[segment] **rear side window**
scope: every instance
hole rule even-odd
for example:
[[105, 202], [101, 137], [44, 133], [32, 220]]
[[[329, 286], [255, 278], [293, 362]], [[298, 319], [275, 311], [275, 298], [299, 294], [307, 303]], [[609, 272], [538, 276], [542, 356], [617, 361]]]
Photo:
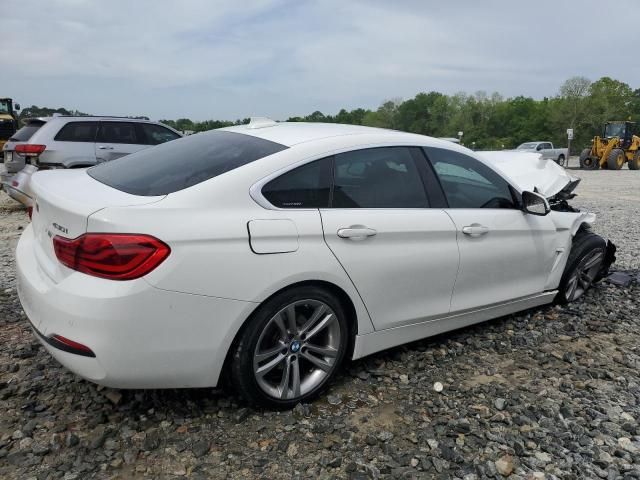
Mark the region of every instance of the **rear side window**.
[[249, 135], [226, 131], [214, 130], [193, 135], [143, 150], [97, 166], [88, 170], [88, 174], [99, 182], [130, 194], [146, 196], [152, 196], [169, 194], [192, 186], [262, 158], [284, 150], [286, 146]]
[[14, 133], [10, 140], [13, 141], [18, 141], [23, 142], [29, 140], [37, 130], [39, 130], [41, 126], [45, 124], [45, 122], [31, 122], [26, 125]]
[[262, 189], [263, 196], [273, 205], [279, 208], [321, 208], [329, 206], [329, 199], [332, 156], [324, 159], [311, 162], [288, 172], [267, 183]]
[[96, 133], [98, 124], [95, 122], [69, 122], [63, 126], [53, 139], [56, 141], [81, 142], [95, 142]]
[[142, 123], [137, 125], [142, 129], [144, 136], [144, 143], [150, 145], [156, 145], [180, 138], [182, 138], [174, 132], [166, 128], [159, 125]]
[[359, 150], [337, 155], [335, 159], [334, 185], [332, 203], [332, 208], [420, 208], [429, 207], [424, 184], [418, 169], [415, 158], [412, 154], [410, 149], [405, 147], [385, 147]]
[[139, 137], [136, 132], [135, 124], [126, 122], [100, 122], [100, 126], [97, 137], [97, 142], [102, 143], [129, 144], [140, 144], [144, 143]]

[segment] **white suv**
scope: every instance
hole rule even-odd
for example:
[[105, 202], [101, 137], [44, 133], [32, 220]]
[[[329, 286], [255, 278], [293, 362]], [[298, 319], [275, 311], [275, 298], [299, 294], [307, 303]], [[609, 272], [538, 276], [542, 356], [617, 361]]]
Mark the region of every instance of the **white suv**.
[[3, 150], [8, 173], [16, 173], [24, 164], [23, 159], [29, 159], [30, 163], [41, 169], [50, 168], [79, 168], [91, 166], [104, 161], [109, 161], [145, 148], [179, 138], [181, 134], [167, 126], [155, 122], [126, 118], [104, 117], [84, 117], [59, 116], [50, 118], [43, 118], [28, 120], [26, 125], [10, 138]]
[[[3, 149], [7, 177], [3, 182], [3, 186], [11, 197], [23, 203], [28, 203], [28, 180], [35, 169], [68, 168], [84, 168], [121, 157], [155, 145], [182, 137], [180, 133], [160, 123], [128, 118], [106, 117], [90, 117], [56, 116], [52, 117], [31, 119], [8, 140]], [[20, 172], [28, 163], [37, 168], [25, 169], [24, 174], [9, 178], [13, 174]]]

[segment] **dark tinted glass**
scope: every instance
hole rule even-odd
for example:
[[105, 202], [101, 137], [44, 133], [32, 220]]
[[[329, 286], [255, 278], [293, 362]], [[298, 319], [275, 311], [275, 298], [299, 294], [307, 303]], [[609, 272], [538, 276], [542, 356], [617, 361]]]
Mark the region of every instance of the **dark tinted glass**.
[[138, 125], [142, 130], [144, 134], [144, 143], [151, 145], [156, 145], [180, 138], [180, 136], [168, 129], [159, 125], [142, 123]]
[[19, 141], [23, 142], [29, 140], [33, 135], [45, 122], [31, 122], [20, 129], [16, 131], [10, 140], [15, 141]]
[[225, 131], [210, 131], [193, 135], [143, 150], [97, 166], [88, 170], [88, 174], [100, 182], [125, 192], [137, 195], [150, 196], [168, 194], [197, 184], [254, 161], [286, 149], [286, 146], [248, 135]]
[[404, 147], [386, 147], [359, 150], [335, 156], [334, 189], [331, 207], [336, 208], [419, 208], [429, 206], [424, 186], [413, 157], [409, 149]]
[[62, 128], [55, 137], [54, 140], [59, 141], [84, 142], [95, 142], [97, 127], [97, 122], [71, 122], [62, 127]]
[[495, 172], [480, 162], [464, 154], [445, 149], [427, 148], [425, 149], [444, 190], [450, 208], [515, 208], [513, 198], [508, 183]]
[[327, 158], [309, 163], [290, 171], [267, 183], [262, 189], [262, 193], [267, 200], [275, 206], [281, 208], [319, 208], [328, 206], [329, 201], [331, 158]]
[[136, 132], [135, 126], [133, 123], [121, 122], [100, 122], [100, 126], [97, 137], [97, 142], [106, 143], [129, 144], [140, 144], [144, 143], [138, 136]]

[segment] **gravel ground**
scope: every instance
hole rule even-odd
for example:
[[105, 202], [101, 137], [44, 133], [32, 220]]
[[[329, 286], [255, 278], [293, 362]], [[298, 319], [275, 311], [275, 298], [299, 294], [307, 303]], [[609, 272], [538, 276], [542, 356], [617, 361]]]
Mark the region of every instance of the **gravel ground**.
[[[22, 228], [27, 224], [26, 213], [0, 194], [0, 478], [30, 479], [141, 478], [260, 478], [269, 479], [482, 478], [640, 478], [640, 386], [640, 333], [637, 240], [640, 236], [640, 172], [574, 172], [583, 179], [573, 204], [600, 214], [594, 230], [612, 239], [619, 247], [617, 270], [627, 271], [636, 279], [626, 288], [603, 282], [579, 301], [565, 308], [550, 306], [529, 311], [398, 348], [349, 364], [326, 397], [310, 405], [300, 405], [290, 412], [255, 411], [244, 406], [236, 397], [210, 390], [120, 391], [103, 389], [78, 378], [60, 367], [39, 345], [28, 328], [16, 295], [13, 249]], [[434, 390], [435, 381], [444, 384], [441, 393]]]

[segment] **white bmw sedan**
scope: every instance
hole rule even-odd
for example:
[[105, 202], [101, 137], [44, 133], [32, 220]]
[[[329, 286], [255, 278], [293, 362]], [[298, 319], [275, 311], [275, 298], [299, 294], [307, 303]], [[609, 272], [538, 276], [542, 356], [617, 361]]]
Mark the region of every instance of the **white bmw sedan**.
[[554, 163], [526, 153], [477, 154], [455, 144], [419, 135], [349, 125], [259, 122], [201, 133], [84, 170], [39, 172], [32, 178], [35, 198], [32, 221], [21, 237], [16, 251], [20, 300], [36, 334], [50, 354], [70, 370], [93, 382], [119, 388], [216, 387], [224, 376], [248, 401], [284, 409], [316, 397], [327, 385], [346, 358], [358, 358], [411, 341], [547, 303], [573, 301], [606, 272], [616, 248], [588, 230], [594, 215], [575, 210], [566, 203], [578, 181]]

